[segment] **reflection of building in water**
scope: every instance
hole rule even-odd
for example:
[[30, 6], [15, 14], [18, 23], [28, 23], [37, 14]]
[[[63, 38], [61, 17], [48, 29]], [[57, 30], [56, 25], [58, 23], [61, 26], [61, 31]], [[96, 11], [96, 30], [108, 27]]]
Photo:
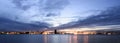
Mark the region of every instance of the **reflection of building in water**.
[[76, 35], [73, 35], [69, 36], [69, 43], [78, 43], [78, 36]]
[[49, 36], [48, 41], [49, 39], [48, 43], [72, 43], [70, 41], [72, 40], [68, 40], [71, 38], [71, 35], [49, 35], [48, 38]]
[[72, 36], [69, 36], [68, 40], [69, 38], [68, 42], [71, 43], [72, 43]]
[[48, 39], [47, 35], [45, 35], [43, 36], [44, 42], [44, 43], [48, 43]]
[[75, 35], [71, 38], [73, 38], [72, 41], [73, 39], [73, 43], [78, 43], [78, 37], [79, 36]]
[[88, 43], [88, 35], [85, 35], [83, 39], [83, 41], [84, 43]]

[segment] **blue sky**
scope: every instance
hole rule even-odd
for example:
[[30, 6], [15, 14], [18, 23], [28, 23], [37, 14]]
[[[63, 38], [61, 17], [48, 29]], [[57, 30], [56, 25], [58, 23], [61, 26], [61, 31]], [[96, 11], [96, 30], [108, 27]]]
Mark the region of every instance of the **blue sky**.
[[44, 22], [51, 25], [50, 27], [54, 27], [58, 26], [72, 22], [76, 22], [80, 20], [80, 21], [85, 19], [91, 16], [99, 15], [99, 12], [100, 14], [102, 10], [103, 11], [111, 7], [119, 6], [120, 4], [119, 5], [120, 1], [118, 0], [0, 0], [0, 17], [5, 18], [6, 18], [16, 21], [24, 23], [31, 23], [40, 22]]

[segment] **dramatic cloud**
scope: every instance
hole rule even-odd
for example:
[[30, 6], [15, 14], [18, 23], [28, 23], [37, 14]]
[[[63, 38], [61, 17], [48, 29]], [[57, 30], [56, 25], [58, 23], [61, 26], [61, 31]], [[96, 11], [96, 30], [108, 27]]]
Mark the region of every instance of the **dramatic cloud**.
[[[86, 27], [95, 27], [99, 26], [108, 28], [111, 29], [111, 28], [115, 28], [117, 27], [115, 26], [120, 26], [120, 6], [116, 6], [118, 7], [112, 7], [107, 9], [103, 11], [100, 11], [102, 12], [96, 15], [94, 15], [82, 20], [78, 20], [77, 22], [72, 22], [68, 24], [66, 24], [60, 27], [61, 28], [75, 28]], [[114, 25], [114, 26], [113, 27], [113, 25]], [[93, 28], [93, 29], [94, 29], [95, 28]], [[104, 28], [104, 29], [105, 29], [106, 28]], [[119, 28], [120, 28], [120, 27], [119, 27]]]
[[[54, 21], [54, 18], [59, 17], [61, 12], [61, 10], [63, 10], [65, 6], [69, 4], [69, 1], [67, 0], [13, 0], [13, 2], [18, 9], [22, 9], [23, 11], [22, 15], [21, 13], [22, 17], [24, 17], [23, 19], [21, 18], [19, 19], [22, 20], [26, 20], [27, 18], [28, 22], [29, 21], [42, 21], [43, 22]], [[25, 18], [26, 18], [26, 19], [25, 19], [24, 19]], [[31, 20], [31, 18], [32, 18], [32, 19]]]
[[120, 7], [119, 9], [120, 6], [116, 7], [106, 9], [108, 10], [102, 11], [99, 15], [88, 17], [88, 18], [78, 22], [78, 25], [117, 25], [118, 24], [119, 26], [120, 22], [120, 16], [119, 18], [120, 14]]
[[[30, 28], [34, 28], [34, 26], [31, 26], [31, 24], [33, 24], [39, 26], [35, 28], [40, 28], [41, 30], [42, 26], [46, 28], [54, 27], [59, 26], [63, 24], [67, 24], [62, 27], [74, 27], [89, 26], [89, 27], [92, 26], [98, 26], [102, 25], [100, 26], [107, 25], [114, 25], [118, 24], [119, 26], [119, 16], [118, 18], [119, 14], [119, 6], [118, 8], [114, 7], [116, 8], [111, 8], [107, 10], [103, 11], [100, 10], [104, 10], [104, 9], [109, 7], [118, 6], [120, 2], [120, 1], [112, 0], [91, 0], [93, 1], [89, 0], [0, 0], [0, 18], [5, 18], [13, 22], [17, 22], [22, 23], [21, 25], [23, 26], [20, 28], [24, 28], [24, 27], [22, 24], [26, 25], [26, 24], [30, 24], [30, 27], [29, 26], [25, 26], [26, 29], [27, 27]], [[4, 27], [1, 25], [2, 29], [3, 28], [9, 24], [14, 24], [13, 26], [14, 27], [10, 26], [10, 28], [18, 27], [21, 27], [17, 25], [16, 25], [17, 23], [15, 24], [16, 23], [12, 23], [4, 24], [4, 23], [8, 23], [6, 22], [3, 23]], [[71, 22], [68, 26], [67, 22], [68, 23]]]
[[13, 0], [13, 3], [15, 3], [16, 7], [21, 8], [21, 9], [26, 10], [30, 8], [31, 7], [36, 6], [43, 9], [47, 11], [60, 10], [62, 10], [65, 6], [69, 4], [68, 0]]
[[69, 1], [67, 0], [0, 0], [0, 6], [1, 4], [0, 11], [0, 17], [6, 18], [16, 21], [27, 23], [41, 22], [45, 22], [52, 25], [56, 25], [53, 23], [57, 21], [55, 20], [58, 19], [60, 15], [62, 10], [69, 4]]
[[0, 18], [0, 31], [37, 31], [38, 30], [39, 31], [44, 29], [45, 28], [49, 28], [49, 25], [45, 23], [37, 23], [37, 25], [35, 24], [22, 23], [15, 21], [4, 18]]
[[[42, 30], [42, 29], [51, 27], [50, 23], [51, 24], [54, 25], [53, 23], [55, 19], [54, 18], [58, 17], [63, 9], [65, 9], [63, 8], [69, 4], [69, 1], [67, 0], [0, 0], [0, 7], [1, 5], [0, 10], [0, 30], [9, 31], [14, 30], [12, 31], [17, 31], [24, 30], [22, 31], [27, 30], [27, 31], [30, 30], [40, 30], [38, 29]], [[9, 27], [6, 27], [7, 26]]]
[[14, 7], [14, 6], [10, 1], [6, 0], [0, 0], [0, 7], [1, 5], [0, 10], [0, 17], [8, 18], [11, 19], [15, 19], [16, 15], [17, 17], [18, 15], [21, 11], [15, 8]]

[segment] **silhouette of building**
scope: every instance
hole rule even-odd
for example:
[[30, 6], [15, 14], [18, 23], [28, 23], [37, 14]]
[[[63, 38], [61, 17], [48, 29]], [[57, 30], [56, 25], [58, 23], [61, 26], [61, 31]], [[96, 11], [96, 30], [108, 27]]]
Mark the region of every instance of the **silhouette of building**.
[[55, 28], [54, 33], [54, 34], [58, 34], [57, 30]]

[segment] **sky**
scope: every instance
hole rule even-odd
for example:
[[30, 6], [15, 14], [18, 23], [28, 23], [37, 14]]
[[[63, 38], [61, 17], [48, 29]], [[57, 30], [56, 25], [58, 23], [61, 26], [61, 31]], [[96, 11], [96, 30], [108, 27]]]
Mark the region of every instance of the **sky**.
[[[103, 26], [105, 25], [106, 28], [117, 26], [119, 26], [119, 24], [115, 23], [120, 21], [119, 19], [114, 17], [114, 15], [119, 15], [116, 17], [119, 17], [120, 15], [119, 10], [116, 9], [120, 9], [119, 6], [120, 8], [120, 1], [118, 0], [0, 0], [0, 18], [3, 18], [10, 19], [10, 20], [22, 23], [33, 24], [38, 25], [42, 23], [43, 24], [47, 25], [49, 27], [67, 28], [77, 28], [81, 27], [81, 25], [84, 27], [94, 27]], [[110, 24], [108, 23], [110, 22], [106, 22], [109, 24], [105, 24], [103, 23], [103, 24], [100, 22], [105, 22], [103, 21], [106, 20], [107, 17], [105, 15], [109, 16], [110, 18], [109, 20], [107, 19], [108, 21], [112, 21], [114, 22]], [[99, 19], [100, 17], [105, 18], [103, 19]], [[115, 11], [113, 13], [109, 12], [111, 11]], [[105, 13], [103, 12], [107, 12], [107, 14]], [[111, 16], [113, 16], [112, 18], [111, 20]], [[87, 22], [90, 21], [92, 22]], [[6, 25], [5, 23], [4, 25]]]

